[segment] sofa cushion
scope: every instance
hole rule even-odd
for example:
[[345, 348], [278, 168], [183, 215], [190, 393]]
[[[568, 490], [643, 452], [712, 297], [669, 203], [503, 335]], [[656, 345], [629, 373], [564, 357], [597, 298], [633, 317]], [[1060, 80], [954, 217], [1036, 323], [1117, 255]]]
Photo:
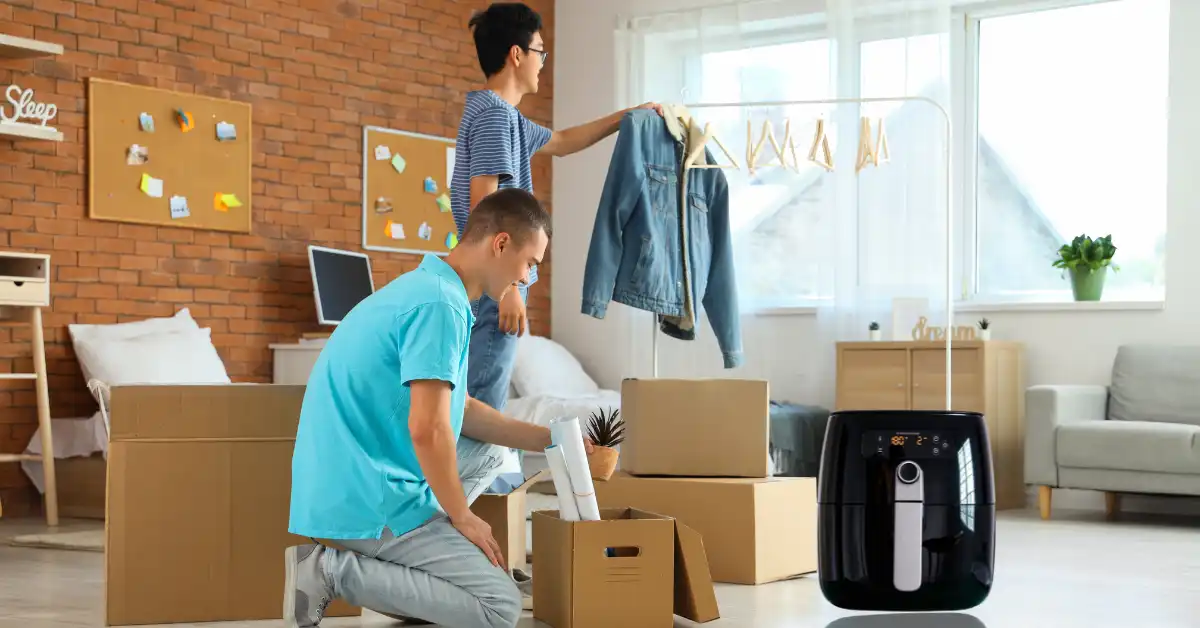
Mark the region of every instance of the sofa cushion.
[[1059, 465], [1065, 467], [1106, 469], [1183, 474], [1200, 474], [1200, 426], [1172, 423], [1125, 421], [1099, 421], [1063, 424], [1058, 427], [1056, 433], [1056, 457]]
[[1147, 421], [1189, 424], [1200, 426], [1200, 346], [1162, 345], [1130, 345], [1120, 347], [1113, 366], [1108, 418], [1117, 421]]

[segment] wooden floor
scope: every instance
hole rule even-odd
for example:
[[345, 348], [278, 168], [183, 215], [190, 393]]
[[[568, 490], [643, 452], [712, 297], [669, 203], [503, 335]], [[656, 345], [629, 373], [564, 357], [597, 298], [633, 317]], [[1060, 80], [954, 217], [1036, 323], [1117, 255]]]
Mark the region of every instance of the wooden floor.
[[[962, 615], [871, 616], [850, 614], [825, 603], [815, 579], [809, 578], [757, 587], [717, 585], [723, 618], [706, 626], [749, 628], [1081, 628], [1116, 627], [1157, 628], [1195, 628], [1200, 625], [1200, 520], [1126, 517], [1115, 522], [1104, 521], [1103, 514], [1055, 512], [1055, 519], [1044, 523], [1032, 512], [1003, 512], [998, 529], [996, 583], [992, 595], [983, 605]], [[14, 548], [0, 541], [0, 628], [62, 628], [103, 625], [103, 554]], [[0, 539], [43, 530], [38, 520], [0, 520]], [[330, 627], [395, 625], [377, 614], [360, 618], [325, 622]], [[210, 628], [271, 627], [281, 622], [239, 622], [201, 625]], [[520, 625], [527, 628], [541, 625], [526, 617]], [[69, 522], [67, 529], [81, 524]]]

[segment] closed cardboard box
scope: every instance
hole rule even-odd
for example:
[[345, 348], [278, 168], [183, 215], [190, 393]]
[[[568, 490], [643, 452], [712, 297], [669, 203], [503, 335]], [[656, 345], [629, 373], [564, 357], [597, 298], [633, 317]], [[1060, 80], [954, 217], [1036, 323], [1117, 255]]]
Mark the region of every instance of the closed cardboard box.
[[594, 484], [601, 508], [628, 507], [673, 517], [702, 536], [712, 578], [716, 583], [759, 584], [815, 572], [817, 568], [817, 509], [815, 478], [656, 478], [634, 477], [618, 473], [608, 481]]
[[620, 469], [633, 475], [700, 477], [733, 477], [764, 478], [770, 476], [769, 437], [769, 389], [766, 381], [729, 379], [627, 379], [622, 382], [621, 411], [625, 424], [625, 440], [621, 446]]
[[[280, 619], [282, 615], [285, 547], [312, 542], [288, 533], [291, 461], [304, 387], [275, 385], [210, 385], [206, 386], [121, 386], [112, 388], [110, 440], [107, 482], [106, 552], [106, 625], [118, 625]], [[328, 609], [326, 616], [358, 615], [361, 611], [338, 600]]]
[[674, 625], [675, 614], [697, 622], [707, 622], [719, 617], [712, 581], [708, 573], [702, 540], [698, 534], [668, 517], [637, 509], [602, 509], [600, 521], [571, 522], [559, 519], [557, 511], [537, 511], [533, 513], [534, 544], [534, 617], [554, 628], [668, 628]]

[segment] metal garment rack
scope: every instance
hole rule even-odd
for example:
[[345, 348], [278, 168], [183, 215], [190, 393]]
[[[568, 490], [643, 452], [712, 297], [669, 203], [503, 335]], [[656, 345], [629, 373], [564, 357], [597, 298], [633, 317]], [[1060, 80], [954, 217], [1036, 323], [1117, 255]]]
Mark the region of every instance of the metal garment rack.
[[[785, 101], [767, 101], [736, 103], [703, 103], [682, 105], [689, 110], [713, 108], [753, 108], [818, 105], [857, 104], [892, 102], [923, 102], [934, 106], [944, 123], [945, 143], [943, 164], [946, 184], [945, 197], [946, 232], [946, 282], [945, 305], [947, 316], [945, 346], [946, 387], [945, 392], [946, 410], [952, 410], [952, 353], [951, 349], [954, 311], [953, 248], [952, 178], [951, 161], [952, 139], [952, 128], [950, 115], [944, 106], [935, 100], [924, 96], [898, 96], [894, 97], [849, 98]], [[652, 319], [654, 324], [652, 338], [652, 376], [658, 378], [658, 323], [656, 315]]]

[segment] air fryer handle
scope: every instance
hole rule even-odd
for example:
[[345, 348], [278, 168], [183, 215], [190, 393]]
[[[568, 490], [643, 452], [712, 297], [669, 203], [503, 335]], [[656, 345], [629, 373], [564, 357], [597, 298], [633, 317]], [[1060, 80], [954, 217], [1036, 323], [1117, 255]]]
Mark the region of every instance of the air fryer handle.
[[922, 581], [923, 501], [923, 474], [919, 464], [910, 460], [902, 461], [896, 468], [894, 482], [895, 490], [893, 544], [894, 549], [893, 564], [893, 585], [898, 591], [911, 592], [920, 588]]

